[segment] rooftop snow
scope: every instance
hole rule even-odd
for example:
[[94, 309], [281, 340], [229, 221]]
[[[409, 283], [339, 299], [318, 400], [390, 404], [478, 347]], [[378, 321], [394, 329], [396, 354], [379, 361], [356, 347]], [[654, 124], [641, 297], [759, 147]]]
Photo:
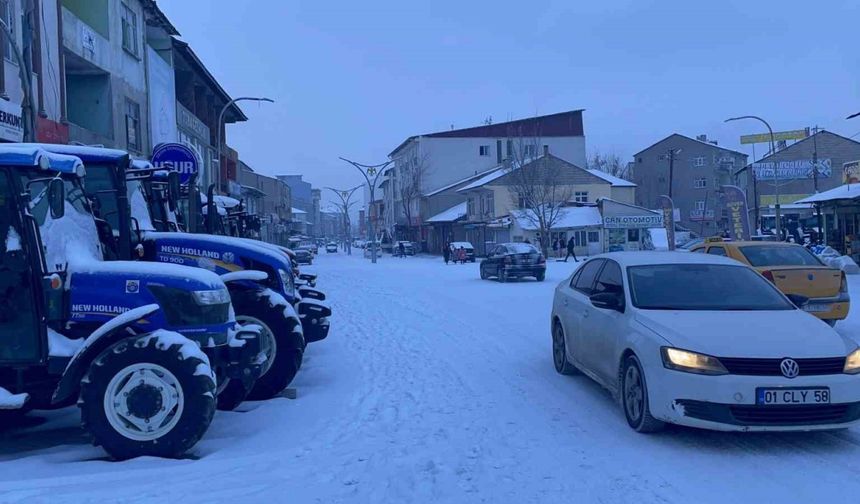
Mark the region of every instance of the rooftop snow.
[[434, 190], [428, 193], [424, 194], [425, 197], [430, 197], [445, 191], [453, 188], [459, 185], [475, 179], [498, 169], [498, 165], [488, 170], [483, 171], [458, 180], [452, 183]]
[[458, 192], [469, 190], [481, 187], [492, 182], [508, 173], [508, 170], [503, 166], [498, 167], [480, 178], [465, 186], [459, 189]]
[[307, 212], [293, 207], [292, 209], [291, 207], [291, 213], [296, 214], [307, 214]]
[[632, 182], [612, 175], [605, 172], [601, 170], [595, 169], [586, 169], [589, 173], [610, 183], [614, 187], [636, 187], [636, 184]]
[[798, 204], [805, 203], [818, 203], [838, 200], [853, 199], [860, 198], [860, 184], [847, 184], [798, 200], [794, 203]]
[[[552, 226], [553, 229], [557, 229], [576, 228], [602, 225], [602, 218], [600, 212], [597, 207], [591, 206], [586, 207], [566, 207], [559, 210], [559, 213]], [[531, 231], [539, 229], [526, 214], [530, 210], [513, 210], [510, 215], [515, 218], [520, 228]]]
[[463, 202], [433, 216], [425, 221], [429, 223], [434, 223], [453, 222], [466, 216], [467, 212], [467, 203]]

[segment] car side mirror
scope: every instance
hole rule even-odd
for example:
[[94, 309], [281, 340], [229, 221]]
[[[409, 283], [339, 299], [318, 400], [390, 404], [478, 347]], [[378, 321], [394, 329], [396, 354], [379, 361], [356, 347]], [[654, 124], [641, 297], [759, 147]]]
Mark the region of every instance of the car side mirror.
[[590, 296], [589, 298], [592, 305], [598, 308], [619, 311], [619, 312], [623, 311], [622, 306], [622, 301], [620, 296], [618, 293], [606, 292], [602, 292]]
[[176, 211], [177, 203], [180, 198], [180, 186], [179, 173], [174, 171], [170, 171], [167, 178], [168, 200], [168, 206], [171, 211]]
[[65, 207], [65, 188], [63, 180], [58, 178], [54, 178], [49, 182], [48, 193], [51, 217], [54, 219], [58, 219], [64, 217]]
[[787, 294], [787, 298], [798, 308], [802, 308], [809, 300], [809, 298], [805, 296], [797, 294]]

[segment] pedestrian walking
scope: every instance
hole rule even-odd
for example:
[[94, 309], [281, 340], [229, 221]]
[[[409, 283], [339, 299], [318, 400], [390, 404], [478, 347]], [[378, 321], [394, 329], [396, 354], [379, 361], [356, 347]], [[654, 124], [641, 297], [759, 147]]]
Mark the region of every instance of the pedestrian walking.
[[552, 241], [552, 247], [553, 255], [556, 256], [558, 255], [559, 245], [559, 239], [556, 239]]
[[575, 254], [575, 241], [572, 235], [568, 241], [567, 246], [567, 254], [565, 257], [564, 262], [566, 262], [570, 256], [573, 256], [575, 262], [579, 262]]
[[451, 257], [451, 248], [450, 244], [446, 243], [444, 245], [443, 243], [443, 248], [442, 252], [445, 264], [448, 265], [449, 261]]
[[406, 257], [405, 250], [405, 246], [403, 242], [399, 242], [398, 247], [399, 253], [401, 258], [405, 258]]
[[458, 251], [457, 257], [461, 264], [465, 264], [466, 262], [466, 251], [465, 249], [462, 245], [458, 250]]

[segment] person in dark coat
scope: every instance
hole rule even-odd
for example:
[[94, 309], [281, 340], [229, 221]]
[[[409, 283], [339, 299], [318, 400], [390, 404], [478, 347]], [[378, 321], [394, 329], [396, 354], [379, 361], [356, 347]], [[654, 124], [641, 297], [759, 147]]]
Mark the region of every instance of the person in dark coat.
[[565, 263], [571, 255], [573, 257], [575, 262], [579, 262], [575, 254], [575, 241], [573, 236], [567, 241], [567, 254], [564, 260]]
[[553, 256], [557, 256], [558, 254], [560, 243], [559, 244], [560, 239], [556, 239], [552, 241], [552, 246]]
[[443, 251], [442, 251], [445, 264], [447, 265], [448, 264], [451, 257], [451, 251], [450, 244], [446, 243], [443, 246]]
[[403, 242], [399, 242], [398, 247], [399, 254], [401, 258], [405, 258], [406, 254], [405, 253], [405, 246]]

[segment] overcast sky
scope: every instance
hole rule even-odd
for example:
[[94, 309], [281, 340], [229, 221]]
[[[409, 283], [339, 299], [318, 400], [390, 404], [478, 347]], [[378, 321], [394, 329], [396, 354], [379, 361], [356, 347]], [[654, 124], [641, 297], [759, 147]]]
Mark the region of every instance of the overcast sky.
[[339, 155], [367, 163], [381, 162], [406, 136], [477, 125], [490, 115], [494, 122], [583, 108], [587, 151], [615, 152], [627, 161], [634, 153], [675, 131], [690, 136], [706, 134], [724, 146], [752, 153], [750, 146], [739, 146], [738, 135], [762, 131], [758, 123], [723, 124], [723, 118], [752, 113], [767, 118], [776, 131], [816, 125], [846, 136], [860, 135], [860, 118], [847, 122], [844, 117], [860, 108], [860, 1], [760, 1], [532, 0], [528, 2], [392, 1], [159, 0], [159, 5], [231, 96], [269, 96], [277, 103], [242, 105], [250, 121], [228, 127], [227, 140], [254, 169], [265, 174], [301, 173], [316, 186], [350, 187], [362, 181], [354, 168], [338, 160]]

